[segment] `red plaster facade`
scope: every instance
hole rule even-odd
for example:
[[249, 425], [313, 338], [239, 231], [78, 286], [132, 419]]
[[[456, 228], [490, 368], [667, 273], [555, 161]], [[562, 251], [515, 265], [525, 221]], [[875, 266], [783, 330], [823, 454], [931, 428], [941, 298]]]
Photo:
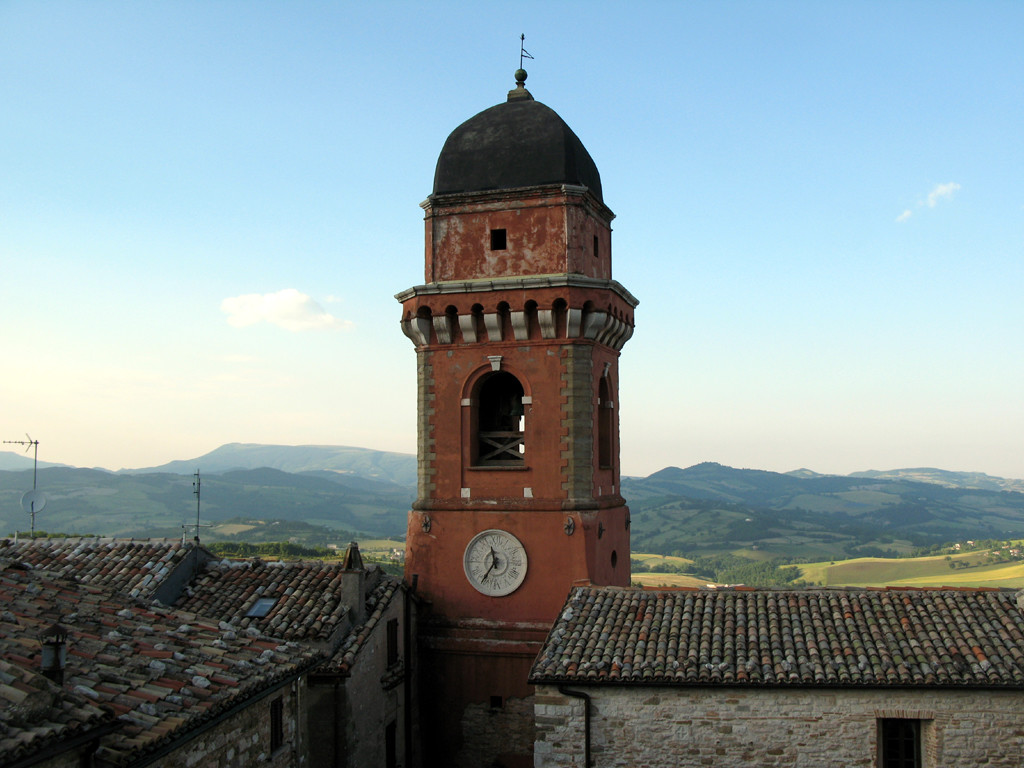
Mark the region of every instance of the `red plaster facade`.
[[[533, 693], [526, 681], [531, 663], [574, 582], [629, 585], [629, 512], [620, 493], [618, 453], [618, 352], [632, 333], [635, 299], [611, 277], [611, 212], [589, 188], [567, 184], [543, 184], [522, 188], [432, 195], [425, 203], [425, 283], [397, 295], [403, 306], [402, 329], [417, 347], [419, 495], [409, 516], [405, 577], [430, 606], [419, 627], [423, 727], [427, 764], [532, 766], [532, 709], [522, 705]], [[493, 546], [475, 586], [464, 568], [464, 556], [475, 535], [496, 529], [513, 535], [525, 552], [523, 580], [509, 593], [494, 597], [481, 587], [504, 566]]]

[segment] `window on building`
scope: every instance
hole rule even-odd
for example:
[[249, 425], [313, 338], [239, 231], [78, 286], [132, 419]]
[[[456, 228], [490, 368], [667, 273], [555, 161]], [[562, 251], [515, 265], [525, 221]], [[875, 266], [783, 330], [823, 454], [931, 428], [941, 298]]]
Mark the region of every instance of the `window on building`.
[[505, 250], [507, 247], [507, 233], [506, 229], [493, 229], [490, 231], [491, 243], [491, 250]]
[[270, 703], [270, 750], [272, 754], [284, 745], [283, 709], [283, 697], [274, 698]]
[[277, 601], [277, 598], [258, 598], [249, 609], [245, 616], [249, 617], [260, 618], [266, 617]]
[[593, 235], [593, 254], [594, 258], [599, 258], [599, 239], [598, 235]]
[[524, 437], [525, 429], [525, 420], [523, 404], [524, 389], [516, 377], [504, 371], [490, 373], [480, 384], [476, 400], [477, 405], [476, 422], [477, 435], [476, 454], [474, 464], [480, 466], [516, 466], [524, 463], [525, 449]]
[[396, 664], [399, 659], [398, 630], [398, 619], [394, 618], [387, 621], [387, 666], [390, 667]]
[[397, 768], [397, 721], [391, 721], [386, 725], [385, 736], [385, 764], [386, 768]]
[[921, 768], [921, 721], [916, 719], [898, 718], [883, 718], [878, 721], [879, 768]]

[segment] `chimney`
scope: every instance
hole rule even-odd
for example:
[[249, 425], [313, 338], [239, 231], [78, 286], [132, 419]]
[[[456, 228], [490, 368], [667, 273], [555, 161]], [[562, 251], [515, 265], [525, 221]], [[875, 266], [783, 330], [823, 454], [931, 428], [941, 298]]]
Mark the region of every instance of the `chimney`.
[[343, 562], [342, 593], [342, 599], [349, 609], [352, 622], [355, 627], [363, 624], [366, 618], [365, 606], [366, 572], [357, 543], [352, 541], [346, 551]]
[[68, 630], [59, 623], [55, 623], [43, 631], [39, 637], [42, 647], [42, 674], [59, 685], [63, 685], [67, 653], [67, 646]]

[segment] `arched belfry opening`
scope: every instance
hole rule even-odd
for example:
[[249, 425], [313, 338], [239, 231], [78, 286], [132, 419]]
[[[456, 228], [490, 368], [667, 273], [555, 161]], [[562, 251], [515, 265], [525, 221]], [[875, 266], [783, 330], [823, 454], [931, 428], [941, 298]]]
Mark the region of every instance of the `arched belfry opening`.
[[489, 374], [480, 381], [476, 398], [476, 444], [474, 452], [474, 466], [514, 466], [523, 464], [525, 457], [525, 416], [523, 404], [524, 388], [514, 375], [505, 371], [498, 371]]

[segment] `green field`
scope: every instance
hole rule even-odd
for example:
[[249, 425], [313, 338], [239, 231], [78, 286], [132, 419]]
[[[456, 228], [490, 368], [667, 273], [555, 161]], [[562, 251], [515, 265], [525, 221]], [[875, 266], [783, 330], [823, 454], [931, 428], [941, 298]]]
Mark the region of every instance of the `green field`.
[[[1024, 561], [992, 562], [994, 550], [978, 549], [970, 551], [913, 558], [883, 558], [869, 557], [845, 560], [828, 561], [798, 565], [801, 580], [809, 585], [869, 587], [901, 586], [922, 587], [995, 587], [1024, 588]], [[711, 579], [680, 573], [638, 572], [634, 569], [632, 582], [643, 586], [706, 587]], [[631, 558], [655, 569], [660, 564], [684, 571], [694, 562], [686, 558], [644, 553], [632, 553]], [[736, 550], [731, 554], [755, 561], [765, 559], [765, 552]], [[1009, 542], [1003, 547], [1004, 557], [1007, 546], [1024, 547], [1020, 542]]]
[[[828, 586], [904, 586], [1005, 587], [1024, 587], [1024, 562], [985, 563], [987, 549], [948, 556], [941, 555], [903, 559], [869, 558], [805, 564], [800, 566], [802, 577], [808, 582]], [[966, 567], [950, 568], [951, 562], [965, 563]]]
[[633, 552], [630, 559], [640, 561], [650, 566], [660, 563], [668, 564], [676, 567], [684, 565], [689, 565], [693, 563], [693, 560], [681, 557], [666, 555]]
[[708, 580], [682, 574], [654, 573], [633, 573], [631, 579], [632, 583], [648, 587], [678, 587], [701, 588], [708, 586]]

